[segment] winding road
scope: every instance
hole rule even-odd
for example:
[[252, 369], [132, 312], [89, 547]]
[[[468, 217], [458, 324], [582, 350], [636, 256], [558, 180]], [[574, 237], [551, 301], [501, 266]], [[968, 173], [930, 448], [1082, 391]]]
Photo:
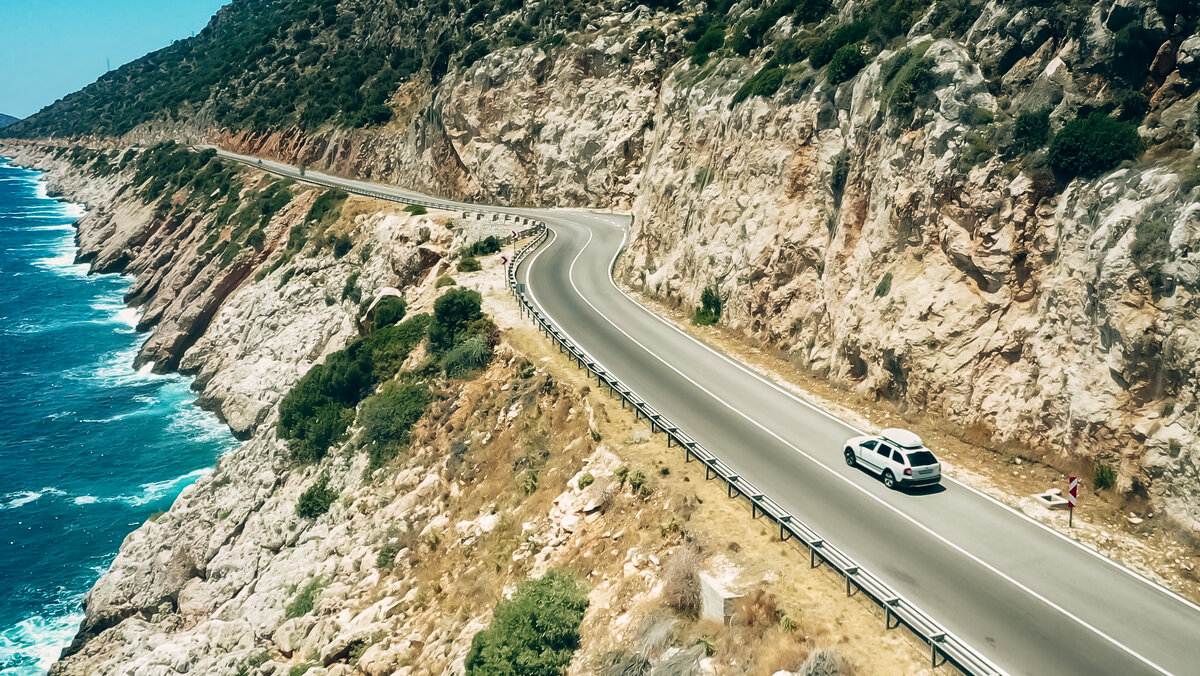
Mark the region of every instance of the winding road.
[[[401, 189], [310, 172], [306, 178], [405, 201], [420, 200], [459, 210], [486, 209], [542, 219], [553, 236], [517, 270], [533, 302], [575, 342], [647, 402], [779, 503], [1011, 675], [1200, 674], [1200, 607], [947, 476], [939, 490], [892, 491], [861, 470], [844, 465], [843, 442], [861, 431], [713, 350], [638, 304], [615, 285], [610, 273], [628, 235], [629, 217], [580, 211], [485, 207], [438, 199]], [[263, 160], [261, 168], [302, 180], [294, 167]], [[225, 157], [257, 165], [257, 159], [221, 151]], [[797, 566], [809, 565], [798, 555]]]

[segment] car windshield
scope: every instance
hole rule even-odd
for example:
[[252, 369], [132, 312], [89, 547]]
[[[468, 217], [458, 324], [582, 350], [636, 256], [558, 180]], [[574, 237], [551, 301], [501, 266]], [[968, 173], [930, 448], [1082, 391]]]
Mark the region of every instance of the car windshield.
[[936, 458], [932, 453], [926, 450], [917, 451], [909, 453], [908, 456], [910, 462], [910, 466], [922, 466], [936, 464]]

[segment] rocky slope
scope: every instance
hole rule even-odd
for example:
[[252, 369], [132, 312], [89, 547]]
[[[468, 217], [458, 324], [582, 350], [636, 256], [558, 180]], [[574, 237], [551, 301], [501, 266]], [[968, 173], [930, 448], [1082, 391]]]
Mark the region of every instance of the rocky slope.
[[[777, 577], [795, 554], [763, 528], [746, 530], [744, 512], [621, 409], [587, 390], [586, 381], [521, 321], [504, 291], [497, 256], [478, 272], [453, 272], [459, 283], [484, 290], [487, 310], [521, 349], [501, 342], [487, 371], [468, 379], [437, 378], [433, 399], [399, 458], [375, 467], [358, 428], [317, 463], [302, 464], [276, 432], [280, 400], [309, 369], [358, 335], [364, 308], [379, 295], [402, 293], [414, 314], [429, 310], [450, 267], [449, 252], [486, 234], [478, 224], [458, 224], [451, 214], [414, 215], [388, 203], [350, 197], [330, 219], [311, 218], [322, 191], [290, 185], [291, 198], [266, 218], [262, 242], [236, 249], [238, 216], [221, 222], [222, 203], [193, 202], [199, 182], [154, 195], [135, 179], [142, 164], [119, 153], [5, 145], [0, 152], [49, 171], [54, 190], [90, 206], [78, 225], [79, 254], [96, 268], [134, 274], [131, 296], [151, 330], [142, 357], [196, 372], [200, 396], [248, 440], [221, 459], [214, 472], [184, 490], [170, 510], [135, 529], [86, 599], [86, 619], [53, 674], [461, 674], [474, 634], [489, 624], [493, 605], [522, 581], [557, 567], [584, 579], [590, 599], [570, 673], [770, 673], [822, 664], [846, 674], [856, 665], [870, 674], [898, 666], [920, 674], [922, 657], [895, 633], [880, 641], [871, 609], [847, 603], [819, 572]], [[747, 595], [727, 627], [672, 608], [670, 590], [702, 569]], [[235, 168], [232, 205], [259, 205], [273, 179]], [[303, 516], [298, 504], [322, 481], [336, 496], [320, 516]], [[347, 232], [353, 244], [346, 252], [323, 242]], [[405, 363], [418, 370], [426, 355], [420, 347]], [[175, 213], [160, 198], [196, 209]], [[308, 239], [295, 247], [298, 228]], [[204, 247], [213, 231], [219, 244]]]

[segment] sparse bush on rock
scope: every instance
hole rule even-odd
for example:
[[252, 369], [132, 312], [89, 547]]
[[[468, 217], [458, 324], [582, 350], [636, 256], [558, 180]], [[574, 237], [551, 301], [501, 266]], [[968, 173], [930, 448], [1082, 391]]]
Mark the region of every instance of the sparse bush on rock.
[[693, 545], [685, 544], [678, 548], [674, 554], [669, 558], [663, 568], [663, 593], [666, 604], [681, 615], [688, 618], [698, 618], [701, 608], [701, 587], [699, 576], [701, 557], [699, 550]]
[[314, 519], [326, 513], [338, 496], [338, 492], [329, 488], [329, 476], [321, 475], [311, 486], [302, 493], [297, 504], [297, 513], [304, 518]]

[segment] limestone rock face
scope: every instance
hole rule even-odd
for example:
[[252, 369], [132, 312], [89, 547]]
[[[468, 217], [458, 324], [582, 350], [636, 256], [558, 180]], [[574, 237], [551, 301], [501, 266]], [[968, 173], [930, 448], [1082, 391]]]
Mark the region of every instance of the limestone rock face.
[[[705, 286], [716, 285], [725, 301], [723, 323], [788, 354], [794, 363], [869, 396], [887, 399], [989, 436], [995, 444], [1013, 442], [1066, 469], [1102, 462], [1118, 467], [1120, 489], [1156, 500], [1183, 530], [1200, 529], [1194, 437], [1200, 430], [1196, 360], [1184, 355], [1200, 328], [1193, 247], [1186, 243], [1197, 227], [1197, 83], [1184, 73], [1195, 38], [1174, 42], [1159, 49], [1151, 118], [1140, 130], [1149, 144], [1174, 143], [1176, 160], [1143, 159], [1090, 179], [1058, 182], [1045, 166], [1044, 149], [1023, 156], [1011, 149], [1014, 119], [1020, 112], [1046, 110], [1054, 129], [1108, 96], [1100, 87], [1114, 48], [1113, 27], [1142, 21], [1152, 33], [1161, 22], [1151, 3], [1129, 0], [1090, 10], [1085, 40], [1056, 33], [1053, 11], [1019, 2], [988, 2], [961, 42], [922, 35], [919, 21], [901, 47], [922, 49], [932, 63], [930, 94], [908, 115], [888, 110], [884, 67], [897, 51], [879, 52], [859, 75], [835, 88], [821, 72], [804, 71], [772, 97], [730, 104], [737, 84], [759, 67], [733, 60], [711, 68], [678, 63], [663, 78], [655, 124], [634, 207], [635, 229], [617, 272], [624, 284], [671, 304], [695, 307]], [[1165, 241], [1152, 261], [1145, 253], [1150, 234]], [[834, 186], [839, 160], [845, 184]]]

